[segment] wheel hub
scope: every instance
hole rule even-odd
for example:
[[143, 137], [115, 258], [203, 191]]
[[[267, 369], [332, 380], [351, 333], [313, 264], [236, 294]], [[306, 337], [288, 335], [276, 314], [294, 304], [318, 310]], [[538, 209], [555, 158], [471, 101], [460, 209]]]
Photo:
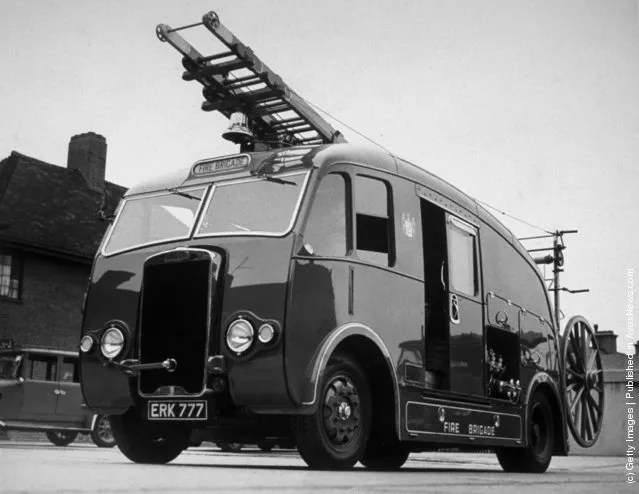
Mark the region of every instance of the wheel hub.
[[350, 404], [345, 401], [343, 401], [339, 403], [337, 411], [337, 415], [340, 420], [344, 421], [349, 419], [352, 413]]
[[357, 438], [360, 427], [360, 399], [355, 385], [350, 379], [343, 377], [338, 377], [331, 382], [326, 390], [323, 402], [323, 424], [327, 439], [336, 447], [348, 447], [351, 442]]

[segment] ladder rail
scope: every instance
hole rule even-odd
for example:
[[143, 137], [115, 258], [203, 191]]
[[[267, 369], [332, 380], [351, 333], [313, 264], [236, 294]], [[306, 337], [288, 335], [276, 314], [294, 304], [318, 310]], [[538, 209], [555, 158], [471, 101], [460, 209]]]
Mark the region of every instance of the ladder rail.
[[[183, 56], [183, 65], [186, 70], [182, 77], [185, 81], [195, 80], [204, 86], [203, 92], [205, 99], [201, 107], [205, 111], [218, 111], [228, 118], [235, 111], [244, 111], [262, 134], [282, 136], [287, 145], [311, 142], [327, 143], [346, 142], [344, 136], [329, 123], [302, 98], [296, 93], [272, 70], [254, 54], [251, 48], [245, 45], [221, 23], [216, 13], [212, 11], [202, 16], [202, 22], [173, 29], [165, 24], [157, 25], [156, 34], [161, 41], [167, 42]], [[202, 25], [230, 50], [229, 51], [208, 56], [204, 56], [177, 32]], [[248, 70], [250, 74], [237, 76], [234, 71]]]

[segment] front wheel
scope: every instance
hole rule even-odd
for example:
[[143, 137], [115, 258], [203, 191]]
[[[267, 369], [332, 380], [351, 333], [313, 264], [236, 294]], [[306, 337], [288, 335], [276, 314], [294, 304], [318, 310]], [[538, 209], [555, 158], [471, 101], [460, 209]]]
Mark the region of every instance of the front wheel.
[[371, 399], [367, 378], [357, 362], [346, 356], [332, 357], [326, 368], [318, 390], [319, 401], [316, 412], [312, 415], [293, 417], [292, 426], [293, 435], [300, 454], [309, 467], [314, 469], [337, 470], [350, 468], [361, 459], [368, 440], [371, 424]]
[[50, 442], [57, 446], [66, 446], [72, 443], [78, 436], [78, 432], [60, 431], [47, 431], [46, 436]]
[[159, 424], [151, 423], [139, 417], [135, 409], [131, 409], [123, 415], [110, 416], [111, 426], [116, 443], [121, 452], [130, 460], [137, 463], [158, 464], [165, 464], [176, 458], [181, 452], [187, 448], [190, 436], [190, 430], [175, 424]]
[[410, 451], [406, 445], [401, 443], [384, 444], [379, 441], [375, 441], [371, 440], [368, 445], [360, 462], [365, 467], [372, 470], [396, 470], [402, 467], [409, 457]]
[[91, 433], [91, 439], [98, 447], [109, 448], [114, 447], [116, 443], [113, 434], [109, 420], [107, 416], [98, 416], [94, 429]]
[[500, 448], [496, 450], [497, 457], [502, 468], [507, 472], [536, 473], [542, 473], [546, 471], [551, 461], [554, 448], [554, 423], [552, 417], [552, 411], [548, 401], [542, 393], [536, 393], [531, 400], [528, 417], [527, 432], [527, 446], [523, 448]]

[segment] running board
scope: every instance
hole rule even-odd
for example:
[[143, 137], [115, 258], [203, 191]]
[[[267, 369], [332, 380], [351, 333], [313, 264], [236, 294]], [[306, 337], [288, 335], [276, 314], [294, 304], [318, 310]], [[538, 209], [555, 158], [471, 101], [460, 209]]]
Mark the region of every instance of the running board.
[[[56, 431], [64, 431], [86, 433], [90, 433], [93, 428], [59, 425], [41, 424], [29, 422], [15, 421], [10, 421], [6, 420], [4, 421], [0, 421], [0, 429], [12, 431], [33, 431], [37, 432]], [[95, 421], [96, 420], [92, 420], [92, 426]]]

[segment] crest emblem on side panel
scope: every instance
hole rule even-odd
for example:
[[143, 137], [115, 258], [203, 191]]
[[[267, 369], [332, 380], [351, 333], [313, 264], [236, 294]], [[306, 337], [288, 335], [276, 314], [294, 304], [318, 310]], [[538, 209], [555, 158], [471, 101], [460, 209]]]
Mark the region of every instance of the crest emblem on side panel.
[[406, 236], [410, 238], [414, 238], [416, 227], [415, 220], [412, 216], [407, 213], [402, 213], [402, 225], [403, 231]]

